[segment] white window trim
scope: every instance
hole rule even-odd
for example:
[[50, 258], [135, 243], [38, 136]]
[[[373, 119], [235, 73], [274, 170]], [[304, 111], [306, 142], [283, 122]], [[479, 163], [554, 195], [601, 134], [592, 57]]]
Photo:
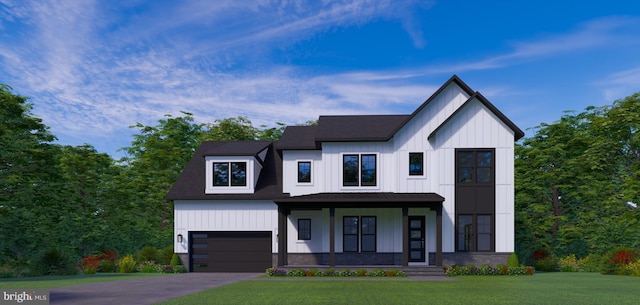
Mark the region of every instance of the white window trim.
[[[406, 172], [407, 178], [410, 179], [425, 179], [427, 176], [427, 167], [426, 169], [427, 161], [427, 152], [423, 151], [408, 151], [406, 154], [406, 163], [404, 164]], [[423, 155], [423, 165], [422, 163], [423, 169], [423, 174], [421, 175], [411, 175], [409, 170], [410, 160], [410, 154], [412, 153], [422, 153]]]
[[[314, 177], [315, 171], [314, 164], [313, 160], [309, 159], [302, 159], [298, 160], [295, 160], [295, 173], [294, 177], [296, 186], [313, 186], [315, 181]], [[299, 167], [298, 167], [300, 162], [310, 162], [311, 180], [310, 182], [299, 182], [298, 179], [298, 173]]]
[[[249, 194], [254, 192], [254, 173], [255, 161], [253, 157], [229, 157], [207, 156], [205, 159], [205, 194]], [[213, 186], [213, 163], [223, 163], [225, 162], [244, 162], [247, 164], [246, 171], [246, 186]]]

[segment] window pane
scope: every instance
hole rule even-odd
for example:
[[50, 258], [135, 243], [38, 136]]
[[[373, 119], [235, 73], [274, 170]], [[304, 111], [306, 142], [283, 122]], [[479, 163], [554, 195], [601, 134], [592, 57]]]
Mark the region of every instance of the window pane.
[[458, 170], [458, 176], [457, 181], [460, 183], [468, 183], [473, 181], [472, 170], [472, 168], [470, 167], [459, 167]]
[[423, 167], [423, 153], [409, 153], [409, 175], [422, 175], [424, 174]]
[[376, 217], [362, 217], [362, 234], [376, 234]]
[[213, 163], [213, 185], [216, 186], [229, 186], [229, 164], [227, 163]]
[[343, 186], [359, 186], [358, 174], [358, 170], [359, 166], [358, 161], [358, 155], [343, 155]]
[[374, 235], [363, 235], [362, 238], [362, 247], [361, 251], [364, 252], [375, 252], [376, 250], [376, 236]]
[[362, 183], [360, 183], [364, 186], [376, 186], [376, 155], [362, 155], [361, 160], [362, 158], [362, 170], [361, 168]]
[[491, 168], [488, 168], [484, 167], [482, 168], [478, 168], [477, 171], [477, 183], [488, 183], [492, 181], [491, 176]]
[[359, 217], [355, 216], [344, 216], [343, 219], [343, 252], [358, 252], [358, 228], [359, 222], [358, 224]]
[[490, 151], [481, 151], [476, 153], [476, 163], [478, 167], [491, 167], [492, 165], [492, 157], [493, 153]]
[[421, 230], [411, 230], [410, 233], [410, 238], [422, 238], [422, 234]]
[[345, 216], [343, 219], [343, 226], [344, 234], [358, 234], [358, 217], [356, 216]]
[[473, 165], [473, 152], [467, 151], [459, 151], [457, 154], [457, 166], [460, 167], [472, 167]]
[[299, 219], [298, 222], [298, 240], [310, 240], [311, 238], [311, 220], [309, 219]]
[[301, 183], [307, 183], [311, 182], [311, 162], [298, 162], [298, 182]]
[[410, 254], [410, 258], [412, 259], [419, 260], [417, 259], [422, 259], [422, 252], [420, 251], [411, 251]]
[[232, 162], [231, 165], [231, 185], [234, 186], [245, 186], [247, 185], [246, 176], [246, 162]]
[[472, 222], [472, 215], [458, 215], [457, 231], [457, 235], [458, 239], [457, 244], [457, 251], [471, 251], [471, 245], [473, 233]]
[[345, 235], [343, 241], [343, 252], [357, 252], [358, 250], [358, 236], [356, 235]]

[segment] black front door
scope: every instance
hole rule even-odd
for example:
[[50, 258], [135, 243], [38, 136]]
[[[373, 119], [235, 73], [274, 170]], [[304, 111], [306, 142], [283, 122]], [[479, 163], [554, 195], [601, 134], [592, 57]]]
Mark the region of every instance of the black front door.
[[409, 262], [425, 262], [425, 216], [409, 216]]

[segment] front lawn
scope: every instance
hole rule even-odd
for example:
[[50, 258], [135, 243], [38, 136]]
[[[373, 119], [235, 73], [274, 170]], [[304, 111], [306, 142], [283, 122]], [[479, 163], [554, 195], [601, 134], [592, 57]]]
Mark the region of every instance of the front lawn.
[[87, 275], [50, 276], [0, 279], [0, 288], [15, 289], [13, 288], [24, 289], [49, 289], [53, 288], [77, 285], [131, 279], [155, 276], [170, 276], [170, 274], [154, 273], [97, 273], [99, 274]]
[[164, 305], [195, 304], [354, 304], [372, 305], [377, 304], [562, 304], [638, 304], [638, 293], [640, 286], [640, 277], [618, 276], [608, 276], [595, 273], [539, 273], [532, 276], [515, 277], [511, 276], [463, 276], [454, 281], [377, 280], [373, 281], [368, 280], [333, 278], [300, 278], [296, 280], [286, 280], [275, 278], [264, 278], [228, 285], [160, 303]]

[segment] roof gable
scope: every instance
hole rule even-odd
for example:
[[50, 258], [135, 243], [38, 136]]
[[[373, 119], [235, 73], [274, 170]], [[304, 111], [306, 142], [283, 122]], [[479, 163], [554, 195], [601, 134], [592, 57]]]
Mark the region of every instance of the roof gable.
[[511, 129], [514, 131], [514, 141], [516, 141], [524, 136], [524, 132], [519, 128], [509, 119], [492, 104], [486, 99], [483, 95], [476, 91], [453, 113], [445, 120], [435, 129], [429, 134], [428, 139], [432, 139], [441, 129], [474, 100], [478, 100], [495, 115]]

